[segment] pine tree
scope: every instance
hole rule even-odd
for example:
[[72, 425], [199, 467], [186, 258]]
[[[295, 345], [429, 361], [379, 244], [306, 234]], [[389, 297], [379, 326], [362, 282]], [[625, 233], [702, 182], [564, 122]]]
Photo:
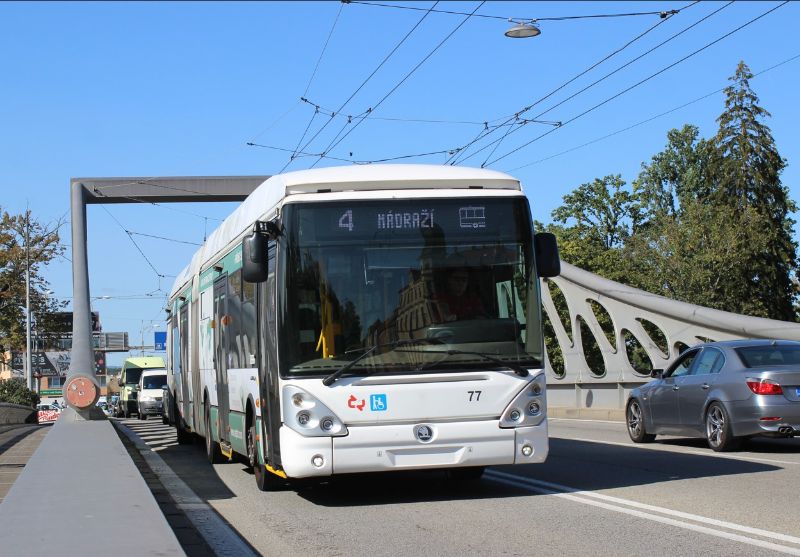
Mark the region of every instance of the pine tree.
[[787, 162], [779, 154], [769, 127], [763, 121], [772, 115], [758, 105], [759, 99], [750, 87], [749, 82], [753, 75], [745, 63], [740, 61], [729, 87], [725, 89], [725, 111], [718, 117], [719, 131], [714, 139], [719, 155], [720, 166], [716, 175], [718, 181], [716, 202], [742, 209], [753, 208], [765, 221], [757, 232], [766, 243], [766, 248], [745, 254], [740, 279], [747, 282], [755, 306], [761, 307], [753, 314], [784, 320], [795, 320], [793, 276], [797, 265], [797, 245], [792, 236], [793, 220], [788, 215], [797, 208], [779, 177]]

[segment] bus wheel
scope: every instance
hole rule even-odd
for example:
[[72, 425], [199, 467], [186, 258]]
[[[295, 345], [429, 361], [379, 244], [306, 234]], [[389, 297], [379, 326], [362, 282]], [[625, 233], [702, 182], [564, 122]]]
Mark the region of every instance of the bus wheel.
[[256, 434], [255, 419], [253, 419], [248, 429], [247, 439], [248, 457], [249, 464], [253, 469], [254, 474], [257, 486], [261, 491], [271, 491], [280, 487], [283, 483], [281, 478], [267, 471], [265, 465], [258, 463], [258, 448], [256, 445]]
[[219, 444], [213, 440], [212, 435], [210, 416], [210, 410], [208, 404], [205, 405], [205, 426], [206, 430], [205, 441], [206, 452], [209, 463], [214, 464], [223, 462]]
[[182, 418], [178, 417], [175, 424], [177, 441], [179, 445], [185, 445], [192, 444], [192, 435], [184, 428]]
[[192, 434], [187, 431], [184, 425], [184, 421], [180, 415], [177, 411], [177, 404], [174, 408], [174, 411], [173, 415], [175, 420], [175, 424], [177, 441], [179, 445], [187, 445], [193, 443]]

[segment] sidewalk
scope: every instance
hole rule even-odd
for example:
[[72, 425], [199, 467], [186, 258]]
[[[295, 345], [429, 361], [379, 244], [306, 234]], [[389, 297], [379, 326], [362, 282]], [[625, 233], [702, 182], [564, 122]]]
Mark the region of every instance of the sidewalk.
[[[9, 439], [7, 446], [19, 448], [3, 454], [3, 459], [19, 474], [8, 488], [0, 508], [0, 535], [3, 557], [36, 557], [53, 553], [63, 553], [66, 544], [68, 555], [92, 555], [98, 552], [98, 542], [108, 539], [130, 541], [114, 548], [115, 557], [142, 557], [146, 556], [175, 557], [186, 555], [144, 480], [110, 423], [106, 420], [84, 420], [74, 410], [66, 409], [53, 426], [27, 426], [36, 430], [29, 435], [8, 431], [2, 435], [23, 436], [19, 440]], [[46, 515], [60, 517], [42, 529], [42, 501], [47, 501]], [[58, 477], [56, 482], [41, 480], [52, 477], [55, 470]], [[40, 441], [40, 445], [33, 451], [34, 440]]]
[[1, 504], [14, 482], [21, 473], [29, 460], [51, 428], [49, 425], [28, 425], [0, 426], [0, 504]]

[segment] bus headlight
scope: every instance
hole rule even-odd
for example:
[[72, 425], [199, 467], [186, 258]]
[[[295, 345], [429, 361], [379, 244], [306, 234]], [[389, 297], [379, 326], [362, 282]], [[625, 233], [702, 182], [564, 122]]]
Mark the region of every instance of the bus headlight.
[[546, 413], [545, 374], [542, 372], [535, 376], [532, 381], [525, 386], [510, 403], [503, 412], [500, 419], [500, 427], [505, 428], [527, 427], [537, 425], [545, 419]]
[[340, 436], [348, 435], [348, 431], [343, 422], [325, 405], [314, 396], [301, 388], [291, 385], [283, 388], [282, 395], [283, 421], [285, 425], [300, 434], [307, 437]]

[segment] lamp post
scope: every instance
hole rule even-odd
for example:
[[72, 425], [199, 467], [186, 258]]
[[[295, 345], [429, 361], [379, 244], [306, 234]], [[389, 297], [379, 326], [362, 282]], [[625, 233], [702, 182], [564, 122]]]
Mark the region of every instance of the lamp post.
[[30, 298], [30, 244], [29, 240], [30, 218], [30, 211], [26, 210], [25, 236], [26, 258], [26, 270], [25, 274], [26, 286], [26, 368], [26, 380], [28, 389], [32, 391], [33, 385], [32, 355], [31, 353], [31, 321]]

